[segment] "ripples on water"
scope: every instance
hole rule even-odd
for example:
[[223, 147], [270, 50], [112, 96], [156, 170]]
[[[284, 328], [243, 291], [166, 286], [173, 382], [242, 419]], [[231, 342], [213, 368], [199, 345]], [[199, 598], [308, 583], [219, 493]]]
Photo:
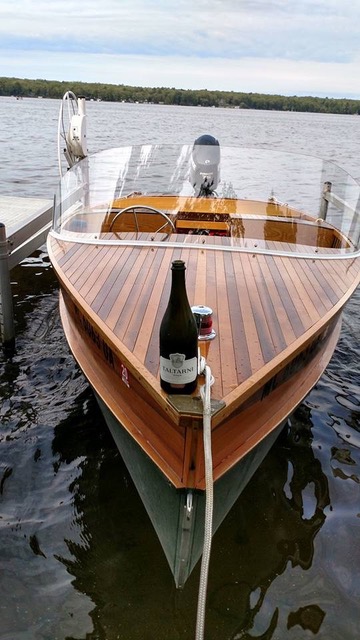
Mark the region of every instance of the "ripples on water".
[[[0, 640], [177, 640], [194, 637], [199, 571], [197, 567], [182, 592], [176, 591], [163, 554], [137, 493], [105, 426], [87, 384], [68, 351], [60, 325], [57, 308], [57, 286], [45, 251], [39, 251], [12, 272], [17, 334], [16, 354], [10, 359], [0, 354]], [[353, 640], [358, 637], [360, 492], [360, 398], [358, 290], [345, 311], [343, 330], [336, 352], [322, 379], [303, 403], [214, 538], [209, 580], [206, 636], [210, 640], [261, 638], [265, 640], [301, 640], [312, 637], [330, 640]], [[90, 140], [104, 113], [113, 115], [113, 128], [103, 117], [103, 137], [97, 133], [96, 146], [103, 148], [109, 145], [114, 128], [117, 132], [117, 143], [140, 140], [143, 128], [148, 131], [148, 141], [154, 140], [158, 126], [164, 138], [190, 140], [207, 129], [226, 142], [235, 135], [249, 145], [251, 135], [279, 148], [285, 135], [287, 149], [314, 146], [314, 129], [323, 155], [331, 159], [334, 142], [358, 126], [359, 118], [202, 109], [100, 104], [88, 105], [94, 116], [89, 132]], [[54, 136], [58, 105], [53, 101], [16, 101], [14, 108], [25, 111], [18, 128], [24, 142], [16, 138], [4, 154], [5, 163], [2, 169], [2, 193], [50, 197], [56, 177]], [[337, 159], [342, 153], [345, 168], [354, 152], [347, 146], [337, 151]], [[26, 124], [32, 119], [35, 129], [28, 141]], [[0, 115], [3, 121], [5, 101], [0, 101]]]

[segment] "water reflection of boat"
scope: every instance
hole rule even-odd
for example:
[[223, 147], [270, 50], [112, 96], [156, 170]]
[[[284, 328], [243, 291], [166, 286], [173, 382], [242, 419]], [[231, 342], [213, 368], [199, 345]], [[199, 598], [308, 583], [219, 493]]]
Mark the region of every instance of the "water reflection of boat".
[[[192, 628], [196, 604], [197, 572], [181, 593], [174, 593], [160, 548], [152, 532], [126, 468], [108, 441], [104, 429], [95, 425], [100, 418], [87, 391], [74, 405], [66, 420], [56, 427], [52, 448], [60, 463], [68, 464], [83, 456], [82, 472], [71, 488], [79, 533], [67, 542], [70, 555], [57, 557], [74, 579], [74, 587], [92, 599], [94, 608], [91, 614], [95, 632], [100, 636], [106, 628], [108, 637], [126, 637], [125, 629], [131, 627], [132, 639], [142, 638], [146, 635], [159, 638], [182, 637], [184, 628]], [[290, 565], [306, 571], [312, 563], [316, 537], [326, 518], [325, 511], [330, 502], [327, 479], [312, 449], [311, 417], [303, 404], [257, 471], [214, 538], [213, 557], [209, 587], [209, 629], [217, 629], [217, 636], [229, 638], [254, 637], [252, 630], [261, 619], [261, 627], [270, 618], [266, 637], [276, 637], [270, 633], [277, 623], [276, 609], [264, 613], [262, 609], [273, 584]], [[288, 619], [295, 625], [315, 624], [320, 614], [317, 608], [309, 615], [309, 607], [318, 607], [306, 591], [292, 599]], [[305, 489], [314, 487], [311, 514], [304, 502]], [[301, 610], [308, 606], [306, 622], [302, 621]], [[82, 415], [84, 400], [87, 407], [85, 417]], [[114, 494], [114, 482], [118, 490]]]
[[[359, 282], [359, 187], [349, 176], [330, 163], [281, 153], [220, 147], [209, 135], [192, 145], [130, 147], [103, 152], [74, 163], [62, 179], [55, 207], [53, 228], [49, 236], [48, 251], [61, 286], [61, 315], [65, 333], [72, 351], [93, 388], [106, 421], [136, 485], [160, 539], [177, 585], [184, 584], [202, 552], [208, 463], [203, 451], [203, 425], [211, 413], [212, 473], [215, 482], [213, 526], [216, 530], [269, 450], [288, 417], [318, 380], [332, 355], [339, 335], [341, 310]], [[212, 307], [217, 338], [198, 342], [214, 377], [211, 404], [204, 412], [200, 396], [200, 384], [209, 387], [209, 369], [201, 369], [198, 388], [191, 396], [167, 395], [159, 385], [159, 327], [169, 295], [169, 264], [178, 257], [187, 261], [187, 293], [192, 304]], [[83, 105], [71, 130], [77, 157], [84, 118]]]

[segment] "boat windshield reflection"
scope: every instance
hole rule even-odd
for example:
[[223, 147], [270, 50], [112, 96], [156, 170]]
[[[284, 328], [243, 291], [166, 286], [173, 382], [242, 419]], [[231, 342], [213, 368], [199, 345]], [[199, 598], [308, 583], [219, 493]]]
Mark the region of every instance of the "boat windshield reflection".
[[[220, 245], [222, 250], [294, 255], [306, 257], [353, 257], [359, 253], [360, 243], [359, 185], [342, 169], [330, 162], [311, 157], [260, 149], [221, 147], [219, 166], [214, 184], [212, 163], [207, 174], [205, 163], [194, 173], [193, 145], [176, 146], [145, 145], [112, 149], [89, 156], [73, 166], [62, 178], [56, 199], [53, 227], [55, 233], [74, 241], [109, 244], [157, 243], [165, 241], [167, 245], [186, 243], [188, 247], [201, 243], [205, 248]], [[200, 157], [198, 146], [196, 158]]]

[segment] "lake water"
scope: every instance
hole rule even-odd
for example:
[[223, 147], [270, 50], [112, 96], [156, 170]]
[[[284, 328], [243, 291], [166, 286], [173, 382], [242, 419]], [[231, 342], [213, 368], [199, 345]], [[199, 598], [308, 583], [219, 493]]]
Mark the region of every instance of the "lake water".
[[[62, 333], [57, 310], [58, 288], [45, 251], [41, 249], [12, 272], [17, 337], [16, 352], [11, 359], [0, 353], [0, 636], [4, 640], [182, 640], [194, 638], [199, 572], [198, 566], [181, 592], [176, 590], [162, 550], [125, 467], [113, 443], [88, 386], [69, 353]], [[308, 640], [353, 640], [360, 637], [358, 614], [360, 591], [360, 443], [359, 290], [345, 310], [342, 334], [336, 352], [322, 379], [303, 403], [214, 537], [209, 577], [206, 628], [207, 640]], [[123, 144], [150, 142], [191, 142], [202, 133], [212, 133], [224, 144], [231, 142], [312, 154], [335, 161], [360, 179], [360, 117], [346, 116], [101, 103], [90, 102], [88, 106], [88, 145], [90, 151]], [[51, 198], [57, 181], [56, 137], [59, 102], [53, 100], [0, 98], [0, 194]]]

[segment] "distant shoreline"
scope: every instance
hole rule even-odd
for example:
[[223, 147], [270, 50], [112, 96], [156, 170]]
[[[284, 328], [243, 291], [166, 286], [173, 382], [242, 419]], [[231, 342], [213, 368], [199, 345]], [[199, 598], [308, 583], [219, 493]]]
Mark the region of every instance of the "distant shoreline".
[[190, 90], [161, 87], [156, 88], [96, 83], [73, 82], [37, 79], [28, 79], [5, 77], [0, 77], [0, 96], [12, 96], [16, 98], [32, 97], [60, 99], [67, 90], [71, 90], [77, 95], [84, 95], [90, 100], [112, 102], [143, 103], [190, 106], [223, 107], [227, 108], [306, 112], [360, 115], [360, 100], [341, 98], [324, 98], [308, 96], [288, 96], [228, 91], [218, 91], [202, 89]]

